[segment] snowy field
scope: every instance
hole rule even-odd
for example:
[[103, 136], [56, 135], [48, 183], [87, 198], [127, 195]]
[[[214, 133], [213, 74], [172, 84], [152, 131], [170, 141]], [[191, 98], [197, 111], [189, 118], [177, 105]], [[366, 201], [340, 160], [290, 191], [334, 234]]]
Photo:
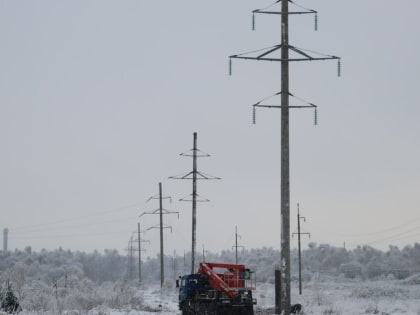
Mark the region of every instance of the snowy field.
[[[420, 276], [418, 275], [405, 280], [396, 280], [388, 279], [372, 281], [353, 280], [345, 279], [321, 279], [315, 276], [308, 284], [303, 284], [302, 295], [298, 295], [298, 284], [294, 283], [292, 290], [292, 303], [299, 303], [303, 305], [304, 314], [323, 315], [337, 315], [370, 314], [393, 315], [403, 314], [408, 315], [420, 315]], [[273, 285], [263, 284], [257, 289], [256, 296], [259, 304], [257, 308], [273, 308], [274, 294]]]
[[[292, 294], [292, 303], [299, 303], [303, 305], [303, 314], [326, 315], [378, 314], [383, 315], [420, 315], [420, 275], [416, 275], [404, 280], [385, 279], [372, 281], [364, 281], [359, 279], [353, 280], [342, 278], [338, 279], [313, 276], [310, 282], [304, 283], [302, 295], [298, 296], [297, 283], [293, 283]], [[143, 301], [142, 308], [136, 310], [127, 308], [118, 310], [103, 308], [95, 309], [88, 312], [63, 312], [63, 314], [74, 315], [82, 314], [95, 315], [146, 315], [159, 313], [164, 315], [171, 314], [180, 314], [177, 308], [177, 290], [168, 283], [162, 291], [156, 286], [142, 288], [139, 293]], [[270, 284], [259, 284], [254, 295], [259, 302], [255, 309], [257, 314], [272, 314], [274, 303], [274, 286]], [[23, 312], [22, 315], [49, 314], [53, 313], [35, 313]]]

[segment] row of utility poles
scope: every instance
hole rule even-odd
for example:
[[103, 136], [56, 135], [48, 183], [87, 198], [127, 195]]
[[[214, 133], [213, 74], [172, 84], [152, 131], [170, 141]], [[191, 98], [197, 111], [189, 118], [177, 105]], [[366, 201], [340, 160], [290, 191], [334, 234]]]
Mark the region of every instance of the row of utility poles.
[[[281, 43], [268, 48], [259, 50], [257, 55], [253, 52], [233, 55], [229, 56], [230, 74], [232, 73], [232, 59], [240, 59], [261, 61], [280, 62], [281, 66], [281, 77], [280, 92], [276, 92], [273, 96], [280, 95], [281, 100], [279, 105], [266, 104], [265, 102], [269, 97], [253, 105], [253, 120], [254, 124], [256, 108], [280, 108], [280, 123], [281, 127], [280, 142], [280, 166], [281, 172], [280, 177], [281, 181], [280, 198], [281, 229], [280, 236], [281, 241], [280, 260], [280, 270], [276, 274], [276, 287], [279, 287], [279, 293], [276, 297], [276, 313], [290, 314], [291, 301], [290, 278], [290, 187], [289, 112], [290, 108], [314, 108], [314, 121], [317, 125], [317, 106], [303, 100], [291, 93], [289, 86], [289, 63], [300, 61], [338, 60], [337, 68], [339, 77], [341, 72], [341, 66], [340, 57], [322, 54], [299, 48], [289, 44], [289, 15], [314, 14], [315, 18], [315, 31], [318, 27], [318, 12], [295, 4], [292, 0], [277, 0], [273, 5], [262, 9], [253, 10], [253, 29], [255, 29], [255, 14], [277, 15], [281, 16]], [[180, 155], [193, 157], [193, 170], [185, 175], [171, 178], [192, 180], [193, 188], [191, 199], [181, 199], [181, 201], [192, 201], [192, 234], [191, 257], [191, 273], [195, 270], [197, 203], [197, 179], [220, 179], [216, 177], [204, 175], [197, 170], [197, 158], [205, 155], [200, 155], [196, 145], [197, 135], [195, 132], [193, 149], [187, 153]], [[289, 97], [303, 101], [304, 105], [289, 105]], [[161, 220], [160, 228], [161, 232], [161, 266], [163, 257], [163, 225]], [[289, 3], [298, 6], [297, 11], [289, 11]], [[281, 9], [277, 11], [270, 8], [281, 2]], [[300, 217], [298, 213], [298, 233], [300, 242]], [[275, 52], [280, 52], [280, 57], [272, 56]], [[161, 281], [163, 281], [163, 271], [161, 270]], [[236, 234], [236, 250], [238, 249], [237, 238]], [[159, 213], [162, 218], [163, 213], [161, 209]], [[288, 55], [291, 53], [296, 56]]]
[[[210, 155], [199, 150], [197, 146], [197, 133], [193, 132], [193, 148], [187, 152], [179, 154], [182, 156], [192, 157], [193, 163], [193, 169], [184, 175], [178, 176], [172, 176], [168, 179], [177, 179], [192, 180], [192, 193], [188, 197], [179, 199], [179, 201], [185, 201], [192, 202], [192, 229], [191, 262], [191, 273], [194, 273], [196, 264], [195, 260], [196, 246], [197, 206], [197, 202], [208, 202], [209, 200], [198, 195], [197, 190], [197, 186], [198, 180], [220, 180], [221, 178], [205, 174], [199, 171], [197, 165], [197, 159], [200, 157], [209, 157]], [[150, 214], [151, 215], [159, 215], [159, 223], [146, 229], [144, 232], [153, 229], [159, 229], [160, 233], [160, 282], [162, 287], [165, 279], [164, 272], [164, 229], [170, 229], [172, 233], [172, 227], [164, 224], [163, 219], [164, 215], [177, 214], [179, 219], [179, 211], [170, 211], [163, 208], [163, 202], [166, 198], [172, 201], [172, 198], [168, 196], [164, 196], [162, 192], [162, 183], [159, 183], [159, 191], [158, 195], [150, 197], [147, 201], [154, 200], [159, 200], [159, 207], [152, 211], [142, 213], [140, 217]], [[138, 236], [135, 241], [132, 236], [129, 241], [128, 250], [129, 264], [128, 262], [129, 275], [132, 280], [133, 276], [132, 273], [133, 267], [133, 251], [138, 250], [139, 281], [141, 284], [141, 243], [148, 241], [141, 239], [140, 235], [142, 232], [140, 229], [140, 223], [138, 223]], [[132, 243], [137, 242], [137, 247], [136, 249]], [[185, 252], [184, 254], [184, 270], [185, 268]], [[175, 264], [175, 259], [173, 263]]]
[[[138, 222], [137, 239], [133, 238], [134, 232], [133, 233], [128, 244], [128, 273], [129, 279], [133, 279], [134, 259], [135, 251], [138, 251], [138, 280], [140, 285], [142, 279], [141, 254], [143, 250], [141, 244], [145, 242], [151, 243], [150, 241], [141, 238], [141, 233], [145, 233], [140, 228], [140, 222]], [[159, 182], [159, 197], [151, 197], [148, 201], [152, 199], [159, 199], [159, 209], [151, 212], [144, 212], [141, 216], [148, 214], [159, 214], [161, 220], [159, 226], [161, 232], [160, 251], [160, 264], [161, 286], [163, 285], [164, 279], [164, 268], [163, 235], [163, 229], [172, 227], [163, 225], [163, 214], [180, 214], [177, 212], [169, 211], [162, 208], [162, 201], [165, 199], [170, 199], [170, 197], [163, 197], [162, 192], [162, 186]], [[297, 234], [298, 238], [298, 256], [299, 294], [302, 294], [302, 271], [301, 248], [301, 235], [308, 235], [310, 238], [310, 233], [306, 232], [301, 232], [301, 220], [306, 221], [306, 217], [300, 215], [300, 208], [298, 202], [297, 207], [297, 232], [292, 233], [292, 237]], [[238, 264], [238, 248], [242, 248], [244, 251], [244, 246], [239, 244], [237, 240], [242, 238], [238, 233], [238, 229], [235, 225], [235, 245], [233, 245], [231, 249], [235, 249], [235, 264]], [[178, 269], [176, 263], [176, 251], [174, 250], [172, 266], [172, 274], [175, 276]], [[184, 261], [184, 273], [186, 273], [186, 256], [184, 251], [183, 263]], [[205, 261], [205, 252], [204, 245], [203, 246], [202, 260]], [[156, 226], [152, 226], [145, 231], [156, 228]], [[133, 245], [137, 242], [137, 247]]]

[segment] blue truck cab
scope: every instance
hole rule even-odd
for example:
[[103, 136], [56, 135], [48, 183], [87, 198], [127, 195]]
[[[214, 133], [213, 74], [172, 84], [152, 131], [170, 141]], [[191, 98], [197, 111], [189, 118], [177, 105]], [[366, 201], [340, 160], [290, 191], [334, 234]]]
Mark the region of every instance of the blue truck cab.
[[192, 299], [199, 293], [203, 290], [207, 290], [209, 288], [208, 281], [208, 277], [200, 274], [191, 274], [187, 275], [181, 276], [178, 282], [179, 288], [179, 304], [180, 308], [183, 303], [187, 300]]

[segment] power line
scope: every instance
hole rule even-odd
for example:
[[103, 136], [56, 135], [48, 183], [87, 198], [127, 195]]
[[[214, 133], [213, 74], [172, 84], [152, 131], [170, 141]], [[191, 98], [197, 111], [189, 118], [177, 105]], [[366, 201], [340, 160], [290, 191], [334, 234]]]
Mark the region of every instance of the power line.
[[96, 217], [101, 214], [107, 214], [119, 211], [124, 210], [138, 206], [138, 204], [134, 204], [126, 206], [125, 206], [110, 210], [103, 211], [81, 216], [67, 218], [43, 223], [27, 225], [17, 226], [10, 228], [14, 230], [26, 229], [36, 227], [42, 227], [50, 225], [54, 225], [65, 222], [75, 221], [80, 219], [84, 219], [90, 217]]

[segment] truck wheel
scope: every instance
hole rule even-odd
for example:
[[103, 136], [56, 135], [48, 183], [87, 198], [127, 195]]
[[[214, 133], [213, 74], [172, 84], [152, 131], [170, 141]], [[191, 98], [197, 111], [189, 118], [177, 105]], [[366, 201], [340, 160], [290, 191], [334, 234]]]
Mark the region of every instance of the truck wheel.
[[253, 306], [249, 306], [245, 308], [246, 312], [246, 315], [254, 315], [254, 313]]

